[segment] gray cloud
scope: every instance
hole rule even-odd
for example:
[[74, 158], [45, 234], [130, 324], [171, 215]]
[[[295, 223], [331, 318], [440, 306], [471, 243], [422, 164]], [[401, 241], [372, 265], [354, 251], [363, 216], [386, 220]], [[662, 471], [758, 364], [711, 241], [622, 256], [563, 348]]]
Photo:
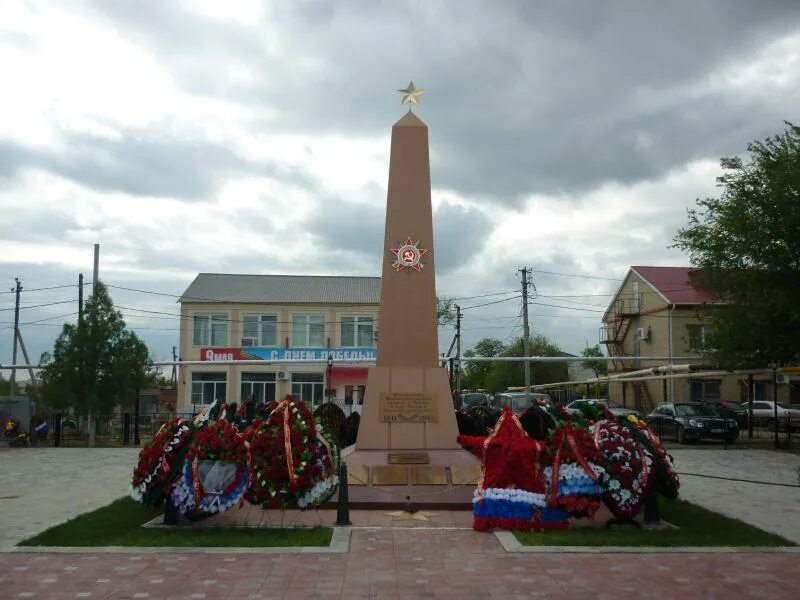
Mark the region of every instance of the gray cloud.
[[[434, 185], [509, 203], [529, 192], [583, 191], [609, 179], [627, 183], [654, 177], [693, 158], [737, 152], [751, 139], [773, 132], [788, 115], [775, 108], [734, 101], [707, 87], [709, 75], [800, 27], [800, 4], [791, 1], [737, 2], [640, 3], [636, 5], [588, 5], [579, 1], [543, 5], [527, 2], [500, 5], [471, 2], [461, 5], [457, 15], [444, 3], [427, 3], [411, 6], [392, 3], [295, 3], [273, 10], [268, 24], [277, 29], [284, 45], [280, 54], [270, 49], [259, 28], [208, 20], [175, 7], [128, 2], [101, 6], [107, 17], [159, 52], [188, 91], [233, 100], [251, 107], [267, 104], [280, 115], [262, 119], [257, 128], [264, 132], [283, 130], [380, 136], [399, 113], [390, 92], [411, 77], [428, 90], [419, 113], [431, 126]], [[225, 77], [225, 65], [232, 61], [249, 66], [257, 80], [244, 84]], [[683, 95], [674, 92], [695, 85], [698, 93]], [[650, 139], [651, 150], [642, 150], [641, 139]]]
[[[431, 2], [403, 4], [392, 2], [291, 2], [271, 7], [266, 22], [243, 23], [199, 17], [173, 2], [92, 2], [68, 7], [102, 24], [156, 59], [172, 82], [190, 97], [223, 101], [253, 116], [247, 131], [263, 140], [281, 132], [317, 136], [336, 134], [364, 140], [384, 136], [403, 111], [393, 91], [411, 79], [428, 90], [417, 113], [430, 125], [433, 187], [462, 193], [475, 203], [516, 205], [522, 195], [562, 192], [579, 204], [583, 193], [611, 180], [627, 183], [653, 179], [692, 160], [742, 152], [747, 142], [779, 131], [800, 100], [796, 89], [777, 99], [750, 89], [746, 95], [710, 87], [709, 79], [787, 34], [800, 31], [800, 2], [736, 0], [620, 3], [557, 2]], [[385, 190], [366, 187], [356, 203], [337, 197], [302, 169], [246, 160], [227, 147], [201, 139], [177, 139], [160, 130], [122, 130], [120, 141], [69, 135], [63, 151], [32, 149], [0, 141], [0, 189], [12, 194], [15, 177], [26, 165], [45, 169], [95, 189], [141, 195], [168, 195], [195, 202], [186, 210], [202, 210], [219, 185], [250, 175], [263, 175], [302, 189], [321, 202], [308, 223], [289, 233], [274, 230], [271, 220], [257, 213], [235, 215], [243, 231], [259, 231], [268, 243], [296, 248], [293, 257], [275, 259], [262, 247], [233, 258], [206, 256], [196, 247], [167, 255], [151, 248], [148, 231], [127, 231], [123, 252], [139, 267], [189, 272], [201, 271], [377, 274], [380, 268]], [[519, 287], [517, 271], [529, 253], [480, 273], [469, 271], [468, 260], [484, 248], [491, 227], [483, 212], [443, 204], [435, 214], [440, 293], [474, 295]], [[686, 262], [666, 247], [692, 198], [682, 198], [654, 224], [637, 216], [598, 236], [591, 263], [604, 265], [602, 275], [622, 277], [630, 263]], [[580, 350], [584, 338], [593, 343], [599, 321], [565, 310], [538, 308], [534, 327], [572, 351]], [[473, 310], [464, 317], [467, 344], [487, 335], [507, 336], [518, 326], [518, 300]], [[74, 229], [70, 219], [11, 215], [18, 239], [45, 243]], [[556, 272], [592, 274], [580, 252], [565, 243], [533, 267]], [[0, 280], [18, 275], [51, 284], [74, 279], [75, 274], [31, 264], [0, 264]], [[587, 280], [542, 274], [534, 278], [541, 293], [585, 293]], [[167, 283], [131, 280], [132, 287], [183, 292], [188, 280]], [[24, 51], [37, 46], [29, 34], [3, 33], [4, 41]], [[142, 304], [149, 297], [133, 295], [119, 302], [175, 310], [174, 302]], [[639, 225], [654, 230], [651, 242], [632, 235]], [[152, 342], [165, 350], [169, 334], [153, 333]], [[613, 291], [615, 283], [595, 281], [592, 286]], [[251, 78], [231, 75], [236, 69], [250, 72]], [[602, 243], [605, 234], [615, 239], [613, 248]], [[91, 272], [91, 251], [88, 247], [86, 273]]]
[[82, 135], [68, 135], [65, 141], [66, 151], [34, 150], [10, 143], [0, 144], [0, 178], [12, 178], [23, 167], [37, 167], [55, 173], [91, 188], [143, 196], [168, 196], [188, 200], [207, 200], [219, 186], [235, 177], [250, 174], [273, 177], [289, 185], [311, 186], [312, 178], [300, 168], [280, 167], [268, 162], [257, 163], [243, 159], [223, 145], [202, 140], [180, 139], [154, 132], [142, 131], [122, 131], [120, 139], [100, 138]]
[[491, 230], [491, 222], [485, 214], [475, 209], [469, 209], [443, 202], [433, 213], [435, 246], [437, 254], [436, 261], [437, 272], [444, 274], [465, 264], [473, 257], [481, 252], [485, 246], [487, 238]]

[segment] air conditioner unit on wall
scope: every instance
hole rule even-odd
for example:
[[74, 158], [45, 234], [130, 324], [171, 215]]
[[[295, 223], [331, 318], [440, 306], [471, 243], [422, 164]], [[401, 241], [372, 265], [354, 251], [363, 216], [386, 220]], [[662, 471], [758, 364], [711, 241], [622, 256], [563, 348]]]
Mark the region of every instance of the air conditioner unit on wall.
[[779, 373], [777, 374], [776, 375], [776, 380], [778, 384], [782, 384], [789, 383], [792, 381], [790, 374], [786, 373]]
[[651, 327], [649, 326], [647, 327], [643, 327], [637, 328], [637, 334], [636, 339], [646, 341], [650, 340], [651, 334]]
[[287, 371], [283, 370], [279, 370], [277, 373], [277, 379], [280, 380], [287, 380], [289, 379], [289, 375]]

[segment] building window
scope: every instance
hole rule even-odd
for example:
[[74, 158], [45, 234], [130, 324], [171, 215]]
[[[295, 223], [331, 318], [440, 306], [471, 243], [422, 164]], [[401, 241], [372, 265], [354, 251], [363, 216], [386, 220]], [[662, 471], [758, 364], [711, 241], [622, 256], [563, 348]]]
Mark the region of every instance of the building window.
[[344, 347], [373, 347], [373, 317], [369, 316], [343, 316], [341, 319], [341, 345]]
[[275, 373], [242, 373], [241, 377], [240, 398], [241, 403], [251, 400], [257, 404], [267, 403], [275, 400], [276, 392], [276, 378]]
[[298, 399], [312, 406], [315, 406], [321, 403], [323, 399], [323, 373], [293, 373], [291, 377], [292, 385], [292, 394], [295, 399]]
[[277, 315], [243, 315], [243, 320], [241, 344], [243, 347], [250, 346], [277, 346]]
[[196, 346], [223, 346], [227, 345], [228, 330], [228, 319], [226, 314], [197, 314], [193, 316], [193, 344]]
[[344, 397], [345, 405], [353, 405], [353, 392], [354, 390], [353, 385], [345, 385], [345, 392]]
[[292, 320], [292, 346], [297, 347], [321, 347], [325, 346], [325, 320], [323, 315], [293, 315]]
[[196, 372], [192, 374], [192, 380], [191, 397], [193, 406], [210, 404], [215, 400], [222, 402], [226, 401], [226, 372]]
[[689, 344], [689, 350], [697, 352], [702, 352], [706, 347], [707, 337], [709, 330], [709, 326], [705, 325], [687, 325], [688, 338]]
[[716, 401], [720, 400], [720, 381], [693, 380], [695, 381], [690, 381], [690, 401], [694, 402], [711, 401], [711, 400]]

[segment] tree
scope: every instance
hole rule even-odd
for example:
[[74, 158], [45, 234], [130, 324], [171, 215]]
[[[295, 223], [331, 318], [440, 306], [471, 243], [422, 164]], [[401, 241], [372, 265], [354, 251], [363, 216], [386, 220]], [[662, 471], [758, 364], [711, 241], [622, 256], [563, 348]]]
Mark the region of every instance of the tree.
[[675, 238], [675, 246], [688, 252], [692, 265], [697, 268], [694, 283], [712, 292], [720, 302], [708, 310], [711, 326], [705, 342], [707, 356], [723, 367], [732, 368], [764, 365], [770, 362], [796, 362], [800, 357], [800, 302], [800, 197], [800, 127], [787, 122], [787, 128], [781, 135], [748, 144], [750, 158], [746, 163], [739, 157], [721, 158], [721, 165], [725, 173], [716, 179], [722, 191], [719, 198], [697, 199], [697, 209], [689, 211], [687, 227], [679, 230]]
[[[524, 367], [522, 361], [504, 361], [492, 363], [492, 367], [486, 379], [486, 388], [491, 392], [496, 392], [504, 390], [509, 387], [524, 386]], [[566, 362], [531, 362], [531, 384], [537, 384], [549, 383], [569, 380], [568, 367]], [[560, 349], [541, 334], [529, 340], [530, 356], [560, 356]], [[519, 338], [501, 354], [502, 356], [515, 357], [523, 356], [523, 339]]]
[[454, 307], [455, 306], [453, 298], [442, 296], [436, 296], [437, 320], [437, 325], [445, 325], [453, 323], [456, 318]]
[[[465, 363], [463, 383], [465, 388], [470, 389], [487, 389], [487, 377], [491, 371], [493, 363], [489, 362], [474, 362], [470, 361]], [[463, 356], [470, 357], [474, 356], [487, 357], [497, 356], [506, 350], [506, 346], [499, 340], [492, 338], [484, 338], [475, 344], [474, 348], [466, 351]]]
[[[596, 377], [607, 375], [607, 363], [603, 360], [587, 360], [580, 362], [583, 368], [593, 371]], [[581, 355], [585, 357], [603, 357], [604, 355], [599, 345], [585, 348], [582, 352]]]
[[132, 401], [135, 390], [146, 384], [151, 363], [147, 347], [133, 332], [127, 330], [121, 314], [115, 310], [106, 288], [102, 283], [98, 283], [86, 304], [84, 316], [77, 324], [65, 324], [54, 346], [52, 357], [43, 355], [43, 359], [50, 358], [42, 371], [42, 401], [54, 408], [72, 409], [79, 414], [98, 414], [111, 411], [119, 405]]

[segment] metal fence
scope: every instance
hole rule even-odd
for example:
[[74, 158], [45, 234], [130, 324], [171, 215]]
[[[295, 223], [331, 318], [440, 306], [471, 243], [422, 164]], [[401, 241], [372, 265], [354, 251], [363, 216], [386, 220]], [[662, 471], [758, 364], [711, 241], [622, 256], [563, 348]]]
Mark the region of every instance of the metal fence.
[[[164, 413], [139, 415], [137, 420], [132, 413], [99, 414], [93, 418], [95, 441], [96, 446], [119, 446], [143, 444], [151, 440], [165, 422], [175, 417], [192, 418], [192, 413]], [[41, 440], [32, 429], [30, 433], [31, 445], [48, 446], [84, 447], [89, 445], [90, 433], [90, 424], [87, 416], [75, 416], [56, 413], [41, 415], [47, 425], [47, 435]]]
[[[151, 440], [165, 422], [172, 418], [179, 417], [190, 419], [194, 416], [191, 412], [176, 413], [165, 412], [151, 414], [139, 415], [137, 423], [132, 413], [118, 413], [97, 415], [94, 419], [95, 445], [100, 446], [114, 446], [141, 445]], [[748, 414], [736, 416], [738, 427], [738, 437], [732, 430], [730, 438], [736, 437], [735, 443], [744, 443], [750, 440], [767, 445], [771, 442], [783, 447], [800, 446], [800, 419], [792, 418], [790, 413], [776, 421], [772, 418], [753, 417], [751, 436]], [[70, 415], [51, 413], [42, 416], [47, 424], [47, 436], [42, 439], [37, 438], [31, 425], [30, 430], [24, 429], [29, 434], [32, 445], [47, 446], [84, 447], [89, 445], [89, 422], [86, 416], [75, 417]], [[335, 400], [331, 402], [340, 408], [345, 418], [359, 411], [363, 406], [346, 404], [342, 401]], [[658, 424], [653, 424], [652, 430], [666, 441], [676, 441], [674, 432], [659, 428]]]

